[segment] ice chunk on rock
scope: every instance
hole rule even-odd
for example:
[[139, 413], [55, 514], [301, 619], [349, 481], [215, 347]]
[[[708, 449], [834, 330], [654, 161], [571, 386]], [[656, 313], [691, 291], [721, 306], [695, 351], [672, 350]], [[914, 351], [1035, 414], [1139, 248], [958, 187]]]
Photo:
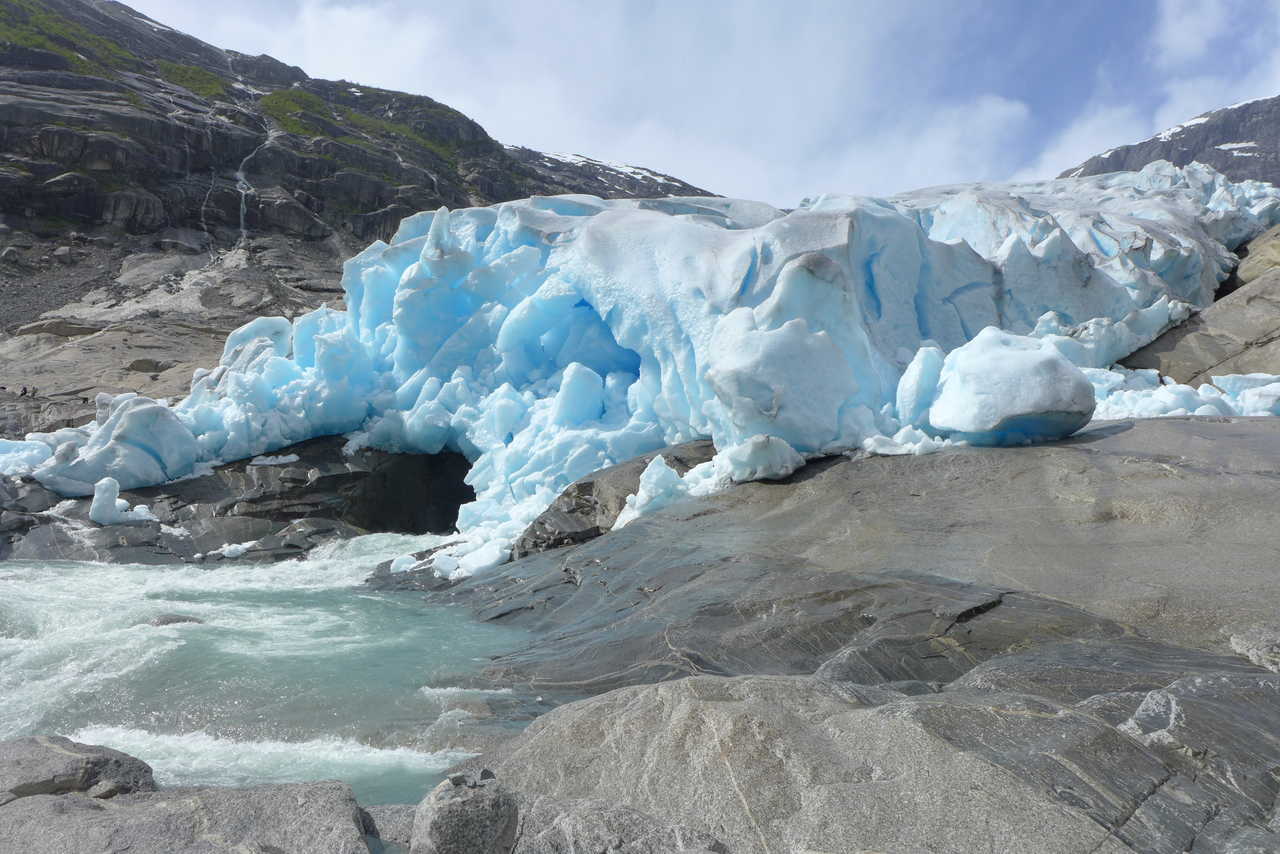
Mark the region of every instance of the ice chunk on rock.
[[90, 520], [104, 526], [111, 525], [141, 524], [158, 520], [148, 507], [142, 504], [131, 506], [123, 499], [119, 498], [120, 485], [114, 478], [104, 477], [95, 484], [89, 515]]
[[[903, 375], [915, 385], [899, 395], [910, 403], [909, 412], [924, 415], [931, 430], [944, 437], [980, 445], [1009, 445], [1054, 440], [1068, 436], [1089, 422], [1095, 407], [1094, 389], [1087, 376], [1045, 340], [1010, 334], [994, 327], [986, 327], [970, 342], [950, 352], [943, 362], [933, 395], [918, 381], [928, 373], [923, 369]], [[922, 414], [920, 403], [931, 396], [933, 402]], [[924, 365], [937, 357], [927, 355], [917, 360]]]
[[106, 408], [105, 421], [86, 437], [72, 438], [57, 447], [53, 455], [34, 471], [34, 476], [47, 486], [65, 495], [90, 495], [101, 478], [111, 476], [124, 490], [162, 483], [189, 474], [197, 461], [198, 449], [196, 440], [191, 431], [170, 408], [152, 399], [132, 394], [124, 394], [114, 398]]
[[787, 441], [775, 436], [759, 434], [722, 451], [715, 458], [716, 470], [734, 482], [744, 482], [758, 480], [776, 480], [788, 477], [805, 464], [805, 459]]

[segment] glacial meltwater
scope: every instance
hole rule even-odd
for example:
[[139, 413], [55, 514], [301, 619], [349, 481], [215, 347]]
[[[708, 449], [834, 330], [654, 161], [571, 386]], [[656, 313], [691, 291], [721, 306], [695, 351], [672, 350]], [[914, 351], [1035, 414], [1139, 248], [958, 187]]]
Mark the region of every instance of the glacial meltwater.
[[158, 566], [10, 561], [0, 564], [0, 740], [28, 734], [63, 734], [77, 741], [114, 747], [150, 762], [161, 785], [209, 784], [226, 785], [333, 779], [349, 782], [363, 804], [414, 802], [441, 778], [442, 770], [465, 757], [440, 731], [504, 694], [476, 680], [488, 657], [519, 646], [523, 633], [478, 622], [463, 608], [426, 603], [421, 595], [368, 592], [359, 585], [380, 561], [445, 539], [377, 534], [319, 548], [308, 559], [260, 565], [225, 563], [202, 565]]

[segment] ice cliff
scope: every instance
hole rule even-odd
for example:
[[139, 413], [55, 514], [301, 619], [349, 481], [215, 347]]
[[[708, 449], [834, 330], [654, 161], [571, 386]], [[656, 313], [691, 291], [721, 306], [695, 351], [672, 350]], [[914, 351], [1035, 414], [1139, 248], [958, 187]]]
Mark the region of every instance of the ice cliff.
[[[94, 423], [0, 446], [0, 472], [28, 472], [66, 495], [89, 495], [104, 476], [126, 489], [191, 474], [199, 465], [254, 456], [318, 435], [350, 433], [353, 444], [425, 453], [451, 448], [468, 455], [477, 496], [458, 520], [466, 541], [437, 563], [445, 571], [468, 572], [497, 563], [528, 522], [576, 477], [669, 443], [711, 436], [721, 458], [689, 476], [698, 484], [779, 474], [804, 456], [848, 450], [921, 451], [950, 440], [997, 444], [1056, 438], [1085, 424], [1095, 408], [1205, 406], [1200, 392], [1153, 403], [1163, 386], [1104, 369], [1207, 302], [1236, 260], [1228, 250], [1280, 220], [1280, 190], [1257, 182], [1232, 183], [1198, 163], [1179, 170], [1162, 161], [1137, 172], [1029, 184], [945, 186], [889, 198], [823, 196], [786, 212], [755, 202], [710, 198], [605, 201], [589, 196], [538, 197], [481, 208], [419, 213], [404, 220], [390, 244], [379, 241], [345, 263], [346, 311], [323, 308], [293, 319], [262, 317], [230, 335], [218, 367], [195, 374], [188, 397], [172, 406], [130, 395], [102, 400]], [[1243, 388], [1216, 396], [1213, 406], [1239, 409]], [[650, 480], [665, 496], [681, 490], [655, 468]]]

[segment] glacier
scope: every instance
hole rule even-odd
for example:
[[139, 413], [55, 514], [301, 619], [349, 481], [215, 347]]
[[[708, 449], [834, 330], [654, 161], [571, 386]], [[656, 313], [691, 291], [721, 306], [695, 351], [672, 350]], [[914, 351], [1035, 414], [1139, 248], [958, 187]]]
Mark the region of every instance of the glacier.
[[998, 445], [1057, 438], [1103, 415], [1274, 409], [1278, 392], [1260, 379], [1235, 387], [1174, 388], [1110, 366], [1208, 302], [1237, 259], [1229, 250], [1280, 221], [1280, 190], [1258, 182], [1234, 183], [1199, 163], [1179, 169], [1161, 161], [1138, 172], [1030, 183], [957, 185], [880, 198], [827, 194], [785, 211], [757, 202], [708, 197], [607, 201], [584, 195], [539, 197], [478, 208], [421, 212], [404, 219], [390, 242], [377, 241], [344, 264], [345, 310], [324, 307], [295, 318], [260, 317], [230, 334], [218, 366], [195, 372], [188, 397], [171, 405], [134, 395], [101, 396], [94, 422], [0, 445], [0, 471], [32, 475], [63, 495], [89, 495], [108, 476], [127, 489], [187, 476], [210, 464], [254, 457], [315, 436], [348, 434], [349, 446], [424, 453], [453, 449], [468, 456], [477, 499], [460, 510], [461, 540], [435, 560], [442, 572], [464, 575], [500, 563], [524, 528], [574, 478], [665, 445], [710, 437], [719, 455], [677, 484], [655, 467], [631, 514], [734, 481], [781, 475], [810, 456], [864, 449], [884, 453], [919, 453], [959, 441]]

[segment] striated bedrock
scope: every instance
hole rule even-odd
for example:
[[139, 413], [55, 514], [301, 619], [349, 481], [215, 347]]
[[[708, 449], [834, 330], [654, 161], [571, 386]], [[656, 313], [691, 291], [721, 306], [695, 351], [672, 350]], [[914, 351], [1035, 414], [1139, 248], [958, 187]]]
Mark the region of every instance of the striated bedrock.
[[[344, 265], [345, 311], [322, 309], [294, 318], [260, 317], [230, 335], [215, 369], [197, 372], [187, 397], [163, 414], [142, 399], [103, 399], [93, 424], [34, 437], [22, 453], [49, 455], [33, 468], [0, 456], [0, 468], [30, 473], [63, 493], [87, 495], [107, 475], [128, 488], [184, 475], [198, 463], [243, 458], [319, 435], [351, 433], [353, 445], [430, 454], [447, 447], [468, 456], [477, 500], [460, 511], [463, 542], [436, 561], [440, 571], [462, 575], [499, 563], [528, 524], [572, 481], [597, 469], [670, 444], [710, 437], [721, 456], [699, 478], [728, 482], [793, 469], [801, 458], [860, 448], [869, 439], [912, 432], [897, 444], [955, 438], [1001, 445], [1064, 436], [1089, 417], [1078, 366], [1105, 367], [1209, 300], [1236, 260], [1228, 249], [1267, 228], [1280, 212], [1280, 194], [1262, 184], [1231, 184], [1210, 170], [1154, 164], [1140, 173], [1034, 184], [940, 187], [887, 199], [824, 196], [788, 213], [755, 202], [702, 198], [603, 201], [589, 196], [538, 197], [484, 208], [419, 213], [404, 220], [390, 244], [376, 242]], [[958, 365], [971, 350], [1016, 363], [999, 401], [980, 401], [960, 368], [940, 370], [935, 392], [948, 417], [916, 424], [898, 410], [903, 374], [919, 348], [936, 346]], [[166, 430], [125, 449], [124, 440], [142, 416]], [[1038, 341], [1016, 346], [978, 333], [991, 325]], [[917, 381], [916, 414], [933, 404]], [[981, 409], [991, 417], [975, 421], [953, 416]], [[1037, 382], [1044, 394], [1013, 393]]]

